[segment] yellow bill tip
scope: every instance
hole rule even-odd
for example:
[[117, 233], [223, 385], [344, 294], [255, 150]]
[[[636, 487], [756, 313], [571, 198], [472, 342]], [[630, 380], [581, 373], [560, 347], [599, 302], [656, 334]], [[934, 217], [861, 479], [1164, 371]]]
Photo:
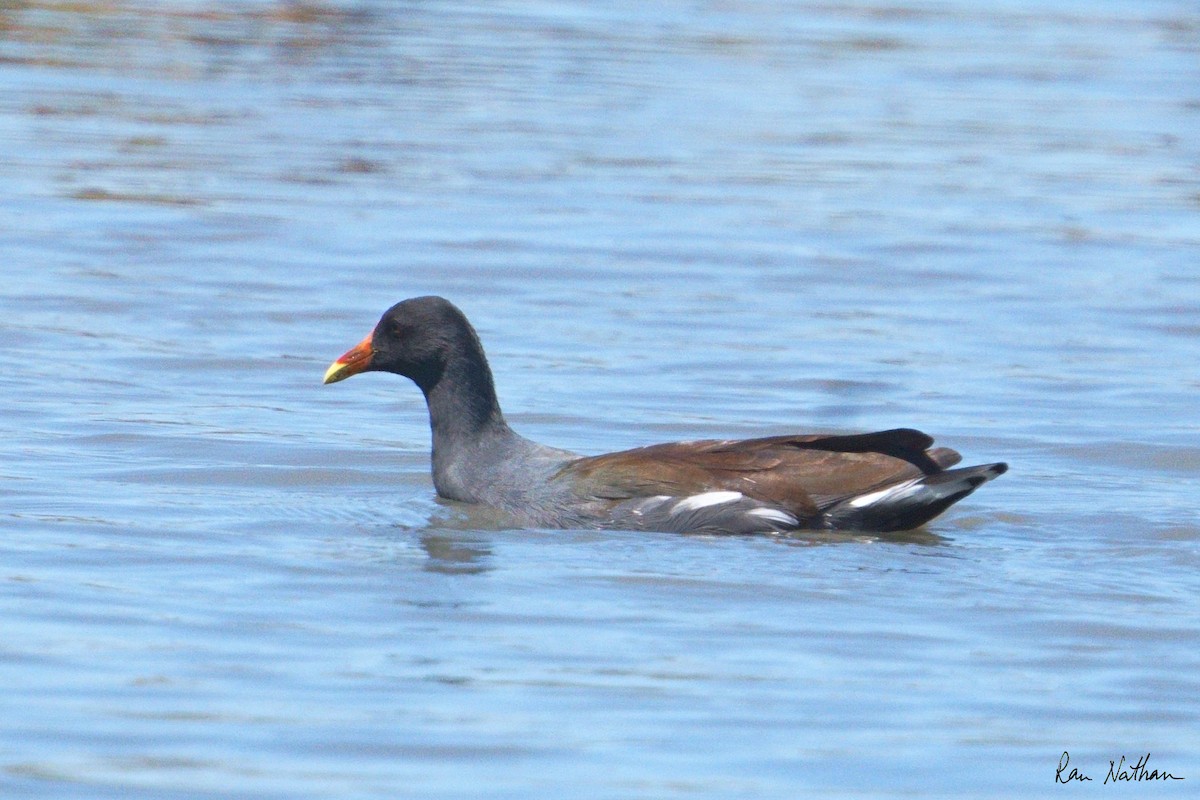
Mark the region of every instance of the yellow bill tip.
[[368, 334], [360, 343], [333, 362], [326, 371], [323, 378], [323, 385], [337, 382], [369, 369], [375, 352], [372, 345], [372, 335]]
[[337, 382], [344, 379], [350, 375], [344, 373], [344, 369], [345, 365], [335, 360], [328, 368], [324, 374], [323, 381], [324, 385]]

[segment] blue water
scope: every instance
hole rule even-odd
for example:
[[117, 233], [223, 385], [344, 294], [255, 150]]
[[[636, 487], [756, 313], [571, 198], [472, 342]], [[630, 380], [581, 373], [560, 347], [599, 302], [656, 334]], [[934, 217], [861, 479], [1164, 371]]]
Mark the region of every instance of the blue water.
[[[1101, 791], [1110, 761], [1125, 756], [1186, 779], [1128, 789], [1142, 796], [1185, 796], [1200, 777], [1200, 525], [1195, 488], [1200, 477], [1200, 13], [1187, 2], [1063, 3], [645, 4], [26, 3], [0, 11], [0, 218], [5, 263], [0, 298], [0, 796], [40, 798], [566, 798], [987, 797]], [[480, 329], [510, 422], [535, 440], [590, 453], [674, 439], [918, 426], [976, 463], [1007, 460], [1012, 470], [919, 532], [901, 536], [715, 538], [609, 532], [503, 530], [490, 517], [433, 498], [425, 408], [411, 384], [383, 374], [322, 388], [321, 373], [396, 300], [428, 292], [451, 297]], [[1071, 790], [1054, 783], [1062, 752], [1094, 782]]]

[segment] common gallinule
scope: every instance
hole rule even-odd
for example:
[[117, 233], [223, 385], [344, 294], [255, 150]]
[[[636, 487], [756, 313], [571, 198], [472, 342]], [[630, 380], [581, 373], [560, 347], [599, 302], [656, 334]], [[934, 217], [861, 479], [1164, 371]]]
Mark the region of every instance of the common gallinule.
[[779, 532], [801, 529], [895, 531], [918, 527], [1008, 468], [1003, 462], [948, 470], [962, 457], [951, 448], [931, 448], [932, 437], [909, 428], [854, 435], [799, 434], [742, 440], [713, 440], [667, 443], [591, 457], [535, 443], [515, 433], [503, 418], [481, 342], [463, 313], [443, 297], [429, 296], [405, 300], [388, 309], [370, 335], [332, 364], [323, 377], [327, 385], [366, 371], [392, 372], [412, 379], [425, 395], [431, 422], [433, 482], [441, 497], [502, 509], [518, 524], [539, 527], [600, 527], [687, 532], [734, 533]]

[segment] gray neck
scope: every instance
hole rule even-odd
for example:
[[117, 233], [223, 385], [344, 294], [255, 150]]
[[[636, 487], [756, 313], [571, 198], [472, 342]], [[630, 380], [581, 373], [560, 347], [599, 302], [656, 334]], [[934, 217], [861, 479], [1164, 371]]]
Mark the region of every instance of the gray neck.
[[438, 492], [443, 497], [471, 502], [479, 502], [478, 494], [493, 462], [502, 457], [505, 442], [518, 438], [505, 421], [498, 404], [491, 373], [482, 355], [468, 352], [455, 356], [428, 386], [422, 385], [428, 406], [432, 436], [433, 479]]

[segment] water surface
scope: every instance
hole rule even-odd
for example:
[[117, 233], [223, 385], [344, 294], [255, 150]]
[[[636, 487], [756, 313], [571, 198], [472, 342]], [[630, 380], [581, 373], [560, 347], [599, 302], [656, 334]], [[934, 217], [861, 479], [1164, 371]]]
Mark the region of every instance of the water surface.
[[[0, 788], [5, 797], [83, 798], [1029, 796], [1050, 794], [1063, 751], [1100, 786], [1111, 758], [1140, 756], [1188, 780], [1134, 791], [1176, 797], [1200, 777], [1200, 551], [1197, 341], [1200, 336], [1200, 16], [1189, 2], [1058, 3], [725, 3], [647, 8], [641, 4], [145, 3], [27, 3], [0, 10], [0, 210], [6, 265], [0, 300], [1, 681]], [[510, 422], [531, 438], [589, 453], [679, 438], [918, 426], [977, 462], [1008, 460], [1013, 469], [922, 531], [900, 536], [718, 538], [512, 529], [432, 497], [425, 411], [415, 388], [387, 374], [321, 388], [321, 372], [399, 298], [427, 293], [450, 296], [480, 328]]]

